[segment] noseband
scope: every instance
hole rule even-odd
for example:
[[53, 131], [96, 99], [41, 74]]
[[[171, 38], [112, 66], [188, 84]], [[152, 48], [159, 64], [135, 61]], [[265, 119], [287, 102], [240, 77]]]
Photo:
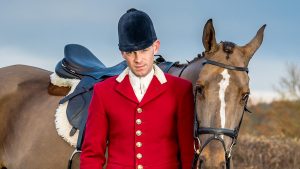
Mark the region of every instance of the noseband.
[[[252, 113], [248, 110], [247, 106], [248, 96], [246, 96], [244, 106], [244, 110], [243, 110], [241, 118], [238, 125], [233, 130], [231, 129], [221, 128], [203, 127], [199, 127], [199, 123], [197, 117], [197, 95], [199, 88], [200, 87], [196, 87], [195, 92], [194, 98], [195, 104], [195, 111], [194, 116], [195, 114], [194, 123], [194, 136], [196, 141], [194, 144], [195, 153], [193, 163], [192, 169], [197, 168], [197, 163], [199, 159], [199, 157], [204, 148], [213, 140], [217, 140], [221, 142], [223, 146], [225, 153], [226, 165], [226, 169], [230, 169], [230, 162], [232, 149], [233, 147], [236, 143], [241, 124], [242, 124], [244, 113], [246, 111], [250, 113]], [[248, 72], [248, 68], [246, 67], [239, 67], [228, 65], [218, 62], [210, 60], [203, 61], [203, 65], [208, 64], [220, 67], [231, 70]], [[211, 134], [214, 136], [209, 137], [209, 139], [205, 141], [203, 145], [201, 145], [199, 135], [201, 135], [202, 134]], [[228, 150], [226, 147], [225, 142], [221, 135], [229, 136], [232, 140], [231, 144]]]

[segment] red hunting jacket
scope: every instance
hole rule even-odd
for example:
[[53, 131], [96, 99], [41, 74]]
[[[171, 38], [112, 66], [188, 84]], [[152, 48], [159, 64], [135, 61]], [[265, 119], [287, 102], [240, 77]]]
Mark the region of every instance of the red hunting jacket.
[[185, 80], [163, 73], [159, 68], [155, 66], [157, 70], [141, 102], [138, 102], [130, 83], [128, 75], [124, 72], [118, 77], [113, 77], [99, 83], [94, 86], [94, 92], [90, 106], [81, 156], [80, 169], [102, 169], [106, 161], [105, 155], [106, 147], [108, 145], [108, 159], [106, 169], [190, 169], [192, 165], [193, 153], [193, 122], [194, 112], [192, 87], [191, 83]]

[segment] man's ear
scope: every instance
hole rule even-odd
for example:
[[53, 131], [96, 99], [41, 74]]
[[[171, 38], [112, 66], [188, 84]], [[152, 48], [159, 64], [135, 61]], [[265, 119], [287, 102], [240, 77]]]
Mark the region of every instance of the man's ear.
[[153, 43], [154, 53], [155, 54], [157, 54], [159, 50], [160, 46], [160, 42], [161, 41], [157, 40]]
[[122, 55], [123, 59], [125, 59], [124, 52], [122, 51], [120, 51], [121, 55]]

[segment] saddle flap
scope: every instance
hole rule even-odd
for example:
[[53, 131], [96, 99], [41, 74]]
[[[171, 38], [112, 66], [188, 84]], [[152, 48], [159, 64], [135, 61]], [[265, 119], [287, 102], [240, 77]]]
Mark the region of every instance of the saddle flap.
[[70, 97], [66, 96], [66, 98], [68, 98], [69, 103], [68, 101], [67, 112], [66, 110], [68, 120], [71, 125], [77, 129], [79, 129], [82, 122], [83, 117], [87, 115], [88, 113], [88, 109], [92, 95], [93, 91], [93, 85], [97, 82], [102, 80], [96, 80], [90, 77], [84, 77], [77, 86], [74, 91], [71, 95], [73, 95]]

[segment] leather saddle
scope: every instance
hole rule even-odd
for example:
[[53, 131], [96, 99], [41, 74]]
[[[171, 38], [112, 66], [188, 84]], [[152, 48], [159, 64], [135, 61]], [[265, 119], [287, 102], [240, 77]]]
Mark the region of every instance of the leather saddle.
[[61, 99], [59, 103], [62, 104], [69, 100], [68, 105], [66, 110], [67, 116], [69, 122], [73, 127], [69, 135], [73, 136], [77, 130], [83, 128], [85, 125], [86, 119], [87, 117], [89, 104], [92, 96], [93, 88], [94, 84], [101, 81], [105, 80], [106, 78], [120, 74], [127, 66], [127, 63], [124, 61], [112, 67], [107, 67], [91, 52], [83, 46], [76, 44], [69, 44], [65, 46], [64, 53], [64, 58], [58, 62], [56, 66], [55, 71], [57, 75], [63, 78], [76, 79], [80, 79], [79, 83], [75, 88], [74, 92]]
[[61, 61], [60, 60], [56, 66], [55, 71], [58, 76], [65, 78], [69, 78], [82, 79], [82, 78], [87, 76], [91, 77], [95, 79], [99, 79], [103, 77], [104, 76], [113, 76], [119, 73], [127, 67], [127, 65], [125, 61], [118, 64], [112, 67], [107, 67], [91, 52], [86, 48], [83, 46], [76, 44], [69, 44], [65, 46], [64, 53], [64, 57]]

